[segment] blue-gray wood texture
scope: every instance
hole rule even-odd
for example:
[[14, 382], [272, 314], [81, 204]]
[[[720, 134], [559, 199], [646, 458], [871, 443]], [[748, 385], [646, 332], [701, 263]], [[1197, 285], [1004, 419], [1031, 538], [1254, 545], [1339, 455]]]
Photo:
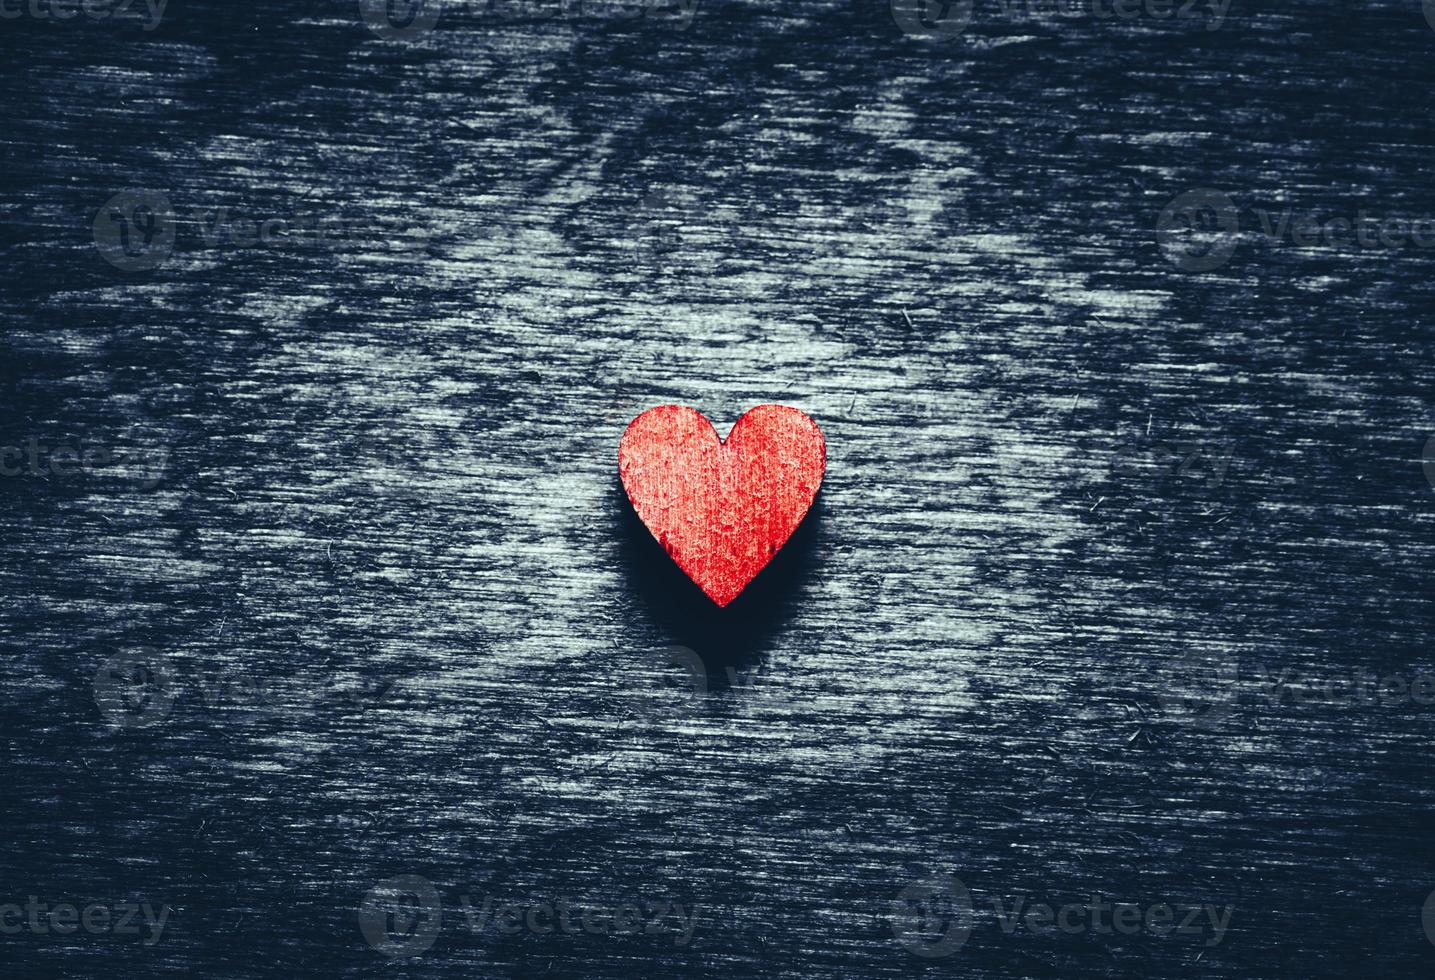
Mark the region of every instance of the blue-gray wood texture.
[[[868, 2], [669, 4], [666, 8], [450, 3], [432, 28], [399, 35], [367, 26], [359, 3], [206, 0], [61, 21], [10, 0], [1, 28], [4, 288], [0, 415], [3, 618], [0, 975], [19, 977], [1196, 977], [1429, 976], [1435, 957], [1432, 855], [1435, 497], [1432, 337], [1435, 20], [1416, 3], [1243, 5], [1162, 19], [1160, 1], [1029, 18], [1026, 5], [978, 0], [969, 22]], [[720, 615], [676, 572], [631, 515], [617, 481], [616, 443], [632, 416], [668, 401], [695, 406], [724, 432], [751, 405], [780, 401], [812, 414], [828, 438], [828, 473], [815, 513], [749, 593]], [[53, 913], [132, 904], [168, 918], [132, 932]], [[1239, 230], [1222, 232], [1221, 194], [1237, 206]]]

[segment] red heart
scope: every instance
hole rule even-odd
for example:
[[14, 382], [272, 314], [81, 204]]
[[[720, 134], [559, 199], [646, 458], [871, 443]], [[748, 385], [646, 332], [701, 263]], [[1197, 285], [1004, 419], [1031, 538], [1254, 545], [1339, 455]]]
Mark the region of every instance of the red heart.
[[721, 608], [732, 602], [784, 545], [802, 521], [816, 495], [825, 471], [825, 442], [817, 423], [798, 409], [777, 405], [759, 405], [740, 417], [724, 442], [704, 415], [686, 406], [666, 405], [647, 410], [630, 423], [619, 445], [620, 477], [637, 514], [682, 570]]

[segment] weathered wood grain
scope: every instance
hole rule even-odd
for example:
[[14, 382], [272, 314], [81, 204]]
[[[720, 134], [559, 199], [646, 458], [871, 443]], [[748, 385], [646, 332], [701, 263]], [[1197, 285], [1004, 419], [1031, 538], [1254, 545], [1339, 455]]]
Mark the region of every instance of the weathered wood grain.
[[[689, 21], [601, 9], [450, 6], [433, 30], [407, 40], [375, 37], [354, 3], [173, 2], [160, 22], [3, 21], [6, 262], [0, 429], [4, 458], [5, 750], [0, 902], [169, 907], [161, 937], [26, 927], [0, 938], [5, 976], [968, 976], [1425, 976], [1435, 958], [1420, 912], [1435, 883], [1432, 855], [1432, 491], [1420, 461], [1432, 424], [1431, 251], [1416, 243], [1351, 245], [1360, 210], [1409, 222], [1435, 212], [1429, 169], [1435, 33], [1416, 4], [1238, 6], [1212, 22], [1089, 17], [1032, 22], [980, 0], [967, 29], [942, 41], [907, 36], [886, 5], [699, 3]], [[829, 463], [818, 507], [772, 567], [722, 616], [680, 575], [627, 510], [613, 459], [624, 425], [645, 407], [692, 404], [723, 430], [754, 403], [792, 404], [823, 426]], [[1149, 912], [1164, 902], [1231, 910], [1224, 932], [1102, 931], [1084, 912], [1075, 932], [1006, 931], [994, 907], [1082, 904], [1094, 896]], [[366, 941], [359, 910], [376, 884], [402, 875], [431, 882], [445, 910], [431, 949], [394, 962]], [[964, 944], [935, 960], [912, 953], [895, 936], [930, 875], [959, 878], [977, 913]], [[1188, 233], [1167, 203], [1200, 187], [1226, 193], [1242, 211], [1229, 260], [1204, 273], [1182, 268]], [[493, 913], [563, 901], [591, 912], [630, 903], [662, 932], [538, 928]], [[123, 271], [121, 235], [165, 231], [112, 197], [139, 189], [169, 202], [174, 244], [157, 268]], [[1285, 209], [1353, 229], [1336, 243], [1263, 234]], [[122, 698], [147, 665], [149, 714]]]

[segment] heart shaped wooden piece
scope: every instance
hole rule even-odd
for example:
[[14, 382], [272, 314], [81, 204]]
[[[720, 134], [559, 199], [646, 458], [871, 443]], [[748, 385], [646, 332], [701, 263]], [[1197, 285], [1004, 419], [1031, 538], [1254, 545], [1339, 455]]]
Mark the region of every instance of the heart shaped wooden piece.
[[628, 427], [619, 445], [619, 476], [639, 517], [678, 565], [720, 608], [729, 605], [780, 550], [800, 524], [816, 496], [825, 471], [825, 441], [816, 423], [800, 410], [780, 405], [759, 405], [742, 416], [723, 442], [708, 419], [690, 407], [664, 404], [641, 413]]

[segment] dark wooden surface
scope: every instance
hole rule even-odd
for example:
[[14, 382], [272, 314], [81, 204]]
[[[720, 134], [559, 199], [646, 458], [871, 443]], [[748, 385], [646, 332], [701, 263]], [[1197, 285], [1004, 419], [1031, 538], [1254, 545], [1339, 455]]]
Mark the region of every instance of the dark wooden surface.
[[[1432, 888], [1433, 707], [1409, 695], [1341, 702], [1293, 694], [1361, 676], [1429, 678], [1434, 491], [1420, 464], [1432, 422], [1431, 250], [1269, 242], [1253, 208], [1332, 217], [1431, 215], [1433, 31], [1416, 3], [1235, 6], [1222, 24], [1088, 18], [1031, 24], [982, 1], [965, 33], [936, 41], [906, 35], [886, 5], [700, 3], [690, 19], [451, 5], [433, 31], [406, 40], [375, 37], [354, 3], [172, 2], [159, 23], [0, 21], [6, 203], [0, 446], [91, 449], [80, 470], [10, 457], [3, 502], [4, 748], [0, 901], [169, 906], [162, 938], [26, 928], [0, 938], [0, 975], [43, 976], [1101, 977], [1429, 976], [1435, 953], [1420, 916]], [[690, 403], [725, 430], [747, 407], [772, 400], [808, 411], [825, 429], [830, 464], [818, 508], [776, 564], [724, 615], [711, 611], [633, 522], [617, 484], [616, 445], [626, 421], [654, 403]], [[991, 902], [1063, 905], [1090, 898], [1233, 907], [1224, 935], [1005, 932]], [[600, 908], [674, 900], [696, 916], [691, 937], [467, 929], [462, 897]], [[375, 884], [405, 874], [431, 881], [445, 909], [432, 949], [393, 960], [364, 940], [359, 909]], [[1220, 268], [1190, 272], [1157, 237], [1167, 202], [1199, 187], [1225, 192], [1241, 207], [1239, 247]], [[175, 212], [173, 250], [150, 270], [117, 269], [92, 231], [114, 194], [161, 193]], [[945, 958], [914, 955], [892, 903], [932, 875], [956, 876], [973, 898], [970, 938]], [[241, 222], [330, 220], [322, 239], [253, 242], [215, 230], [217, 212]]]

